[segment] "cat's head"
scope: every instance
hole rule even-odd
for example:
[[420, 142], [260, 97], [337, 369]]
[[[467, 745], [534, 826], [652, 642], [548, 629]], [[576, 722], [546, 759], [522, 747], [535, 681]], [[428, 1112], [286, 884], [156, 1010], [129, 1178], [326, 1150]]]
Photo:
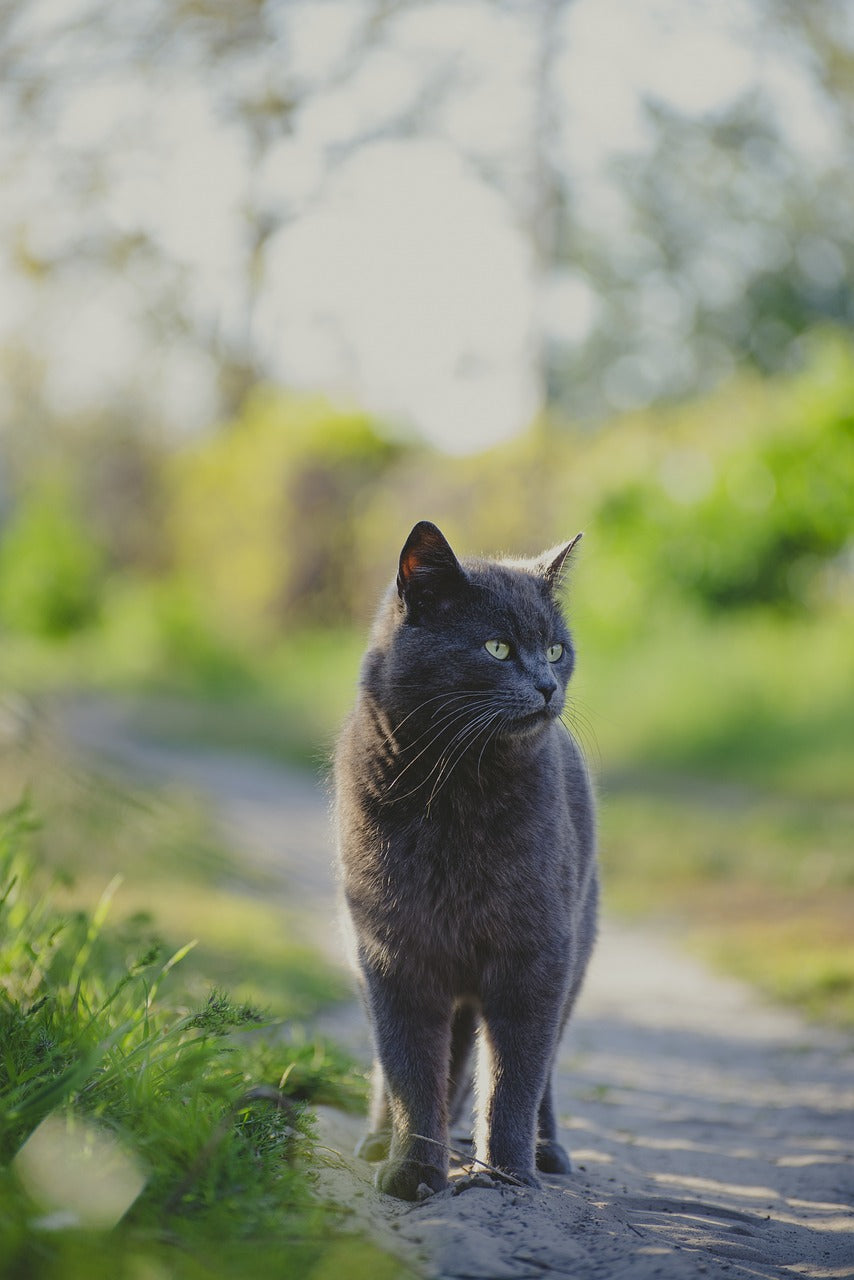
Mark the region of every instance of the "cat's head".
[[581, 535], [533, 560], [459, 560], [439, 528], [423, 520], [414, 526], [401, 552], [396, 583], [387, 601], [380, 659], [375, 669], [381, 698], [389, 712], [417, 715], [419, 707], [429, 708], [432, 719], [444, 703], [448, 715], [468, 709], [472, 722], [501, 734], [530, 734], [542, 730], [560, 716], [574, 662], [572, 641], [556, 596], [571, 553]]

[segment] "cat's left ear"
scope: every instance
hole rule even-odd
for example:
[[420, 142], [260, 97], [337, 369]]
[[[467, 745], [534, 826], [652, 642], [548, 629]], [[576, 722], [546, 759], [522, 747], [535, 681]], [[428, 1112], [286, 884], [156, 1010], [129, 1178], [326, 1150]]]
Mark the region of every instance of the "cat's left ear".
[[563, 583], [568, 565], [569, 557], [583, 535], [580, 531], [570, 542], [555, 550], [545, 553], [541, 561], [543, 575], [549, 587], [553, 591], [559, 590]]

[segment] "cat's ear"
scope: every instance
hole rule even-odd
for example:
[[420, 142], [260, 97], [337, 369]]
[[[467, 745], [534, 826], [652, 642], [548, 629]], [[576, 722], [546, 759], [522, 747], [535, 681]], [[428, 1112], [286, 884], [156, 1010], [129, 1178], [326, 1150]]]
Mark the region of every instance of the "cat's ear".
[[424, 586], [439, 591], [448, 591], [463, 584], [465, 580], [465, 574], [449, 544], [439, 529], [429, 521], [420, 521], [414, 526], [401, 552], [397, 582], [398, 593], [402, 598], [407, 596], [416, 588]]
[[557, 591], [562, 587], [570, 556], [573, 550], [583, 536], [580, 531], [570, 542], [557, 549], [545, 553], [541, 561], [543, 575], [551, 591]]

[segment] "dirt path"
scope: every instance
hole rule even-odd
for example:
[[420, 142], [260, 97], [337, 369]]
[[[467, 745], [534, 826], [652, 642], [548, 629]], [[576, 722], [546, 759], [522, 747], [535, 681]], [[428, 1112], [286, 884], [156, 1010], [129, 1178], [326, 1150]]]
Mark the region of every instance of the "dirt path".
[[[607, 920], [579, 1009], [565, 1040], [559, 1068], [558, 1108], [577, 1170], [571, 1178], [546, 1178], [543, 1191], [473, 1188], [458, 1196], [449, 1191], [411, 1207], [374, 1192], [370, 1167], [350, 1155], [360, 1123], [330, 1110], [320, 1117], [322, 1141], [334, 1153], [321, 1179], [325, 1192], [350, 1210], [355, 1221], [429, 1277], [524, 1280], [555, 1275], [585, 1280], [663, 1277], [809, 1277], [826, 1280], [854, 1277], [854, 1056], [850, 1040], [811, 1027], [763, 1003], [743, 986], [711, 974], [660, 938]], [[209, 796], [232, 843], [254, 862], [280, 869], [283, 899], [302, 906], [308, 931], [334, 960], [341, 960], [325, 798], [311, 780], [260, 760], [165, 747], [136, 739], [119, 705], [77, 703], [62, 718], [69, 738], [132, 771], [177, 780]], [[364, 1057], [369, 1052], [363, 1021], [355, 1004], [322, 1018], [322, 1029]]]

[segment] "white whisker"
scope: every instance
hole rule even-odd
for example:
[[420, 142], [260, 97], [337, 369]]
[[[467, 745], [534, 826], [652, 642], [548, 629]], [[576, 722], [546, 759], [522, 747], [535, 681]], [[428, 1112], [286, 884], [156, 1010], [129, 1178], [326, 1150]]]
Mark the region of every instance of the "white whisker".
[[491, 711], [483, 712], [467, 729], [462, 731], [457, 740], [458, 754], [451, 760], [451, 751], [453, 747], [447, 753], [445, 766], [437, 778], [427, 804], [427, 813], [429, 813], [431, 805], [438, 794], [448, 782], [470, 747], [474, 745], [483, 731], [488, 731], [496, 718], [502, 715], [502, 711], [493, 707]]
[[[410, 768], [429, 751], [454, 724], [463, 719], [468, 719], [472, 712], [478, 712], [486, 703], [482, 701], [475, 704], [456, 709], [443, 718], [438, 725], [433, 726], [425, 732], [433, 734], [430, 740], [401, 770], [389, 785], [388, 790], [390, 791]], [[412, 745], [416, 744], [426, 735], [422, 734]]]

